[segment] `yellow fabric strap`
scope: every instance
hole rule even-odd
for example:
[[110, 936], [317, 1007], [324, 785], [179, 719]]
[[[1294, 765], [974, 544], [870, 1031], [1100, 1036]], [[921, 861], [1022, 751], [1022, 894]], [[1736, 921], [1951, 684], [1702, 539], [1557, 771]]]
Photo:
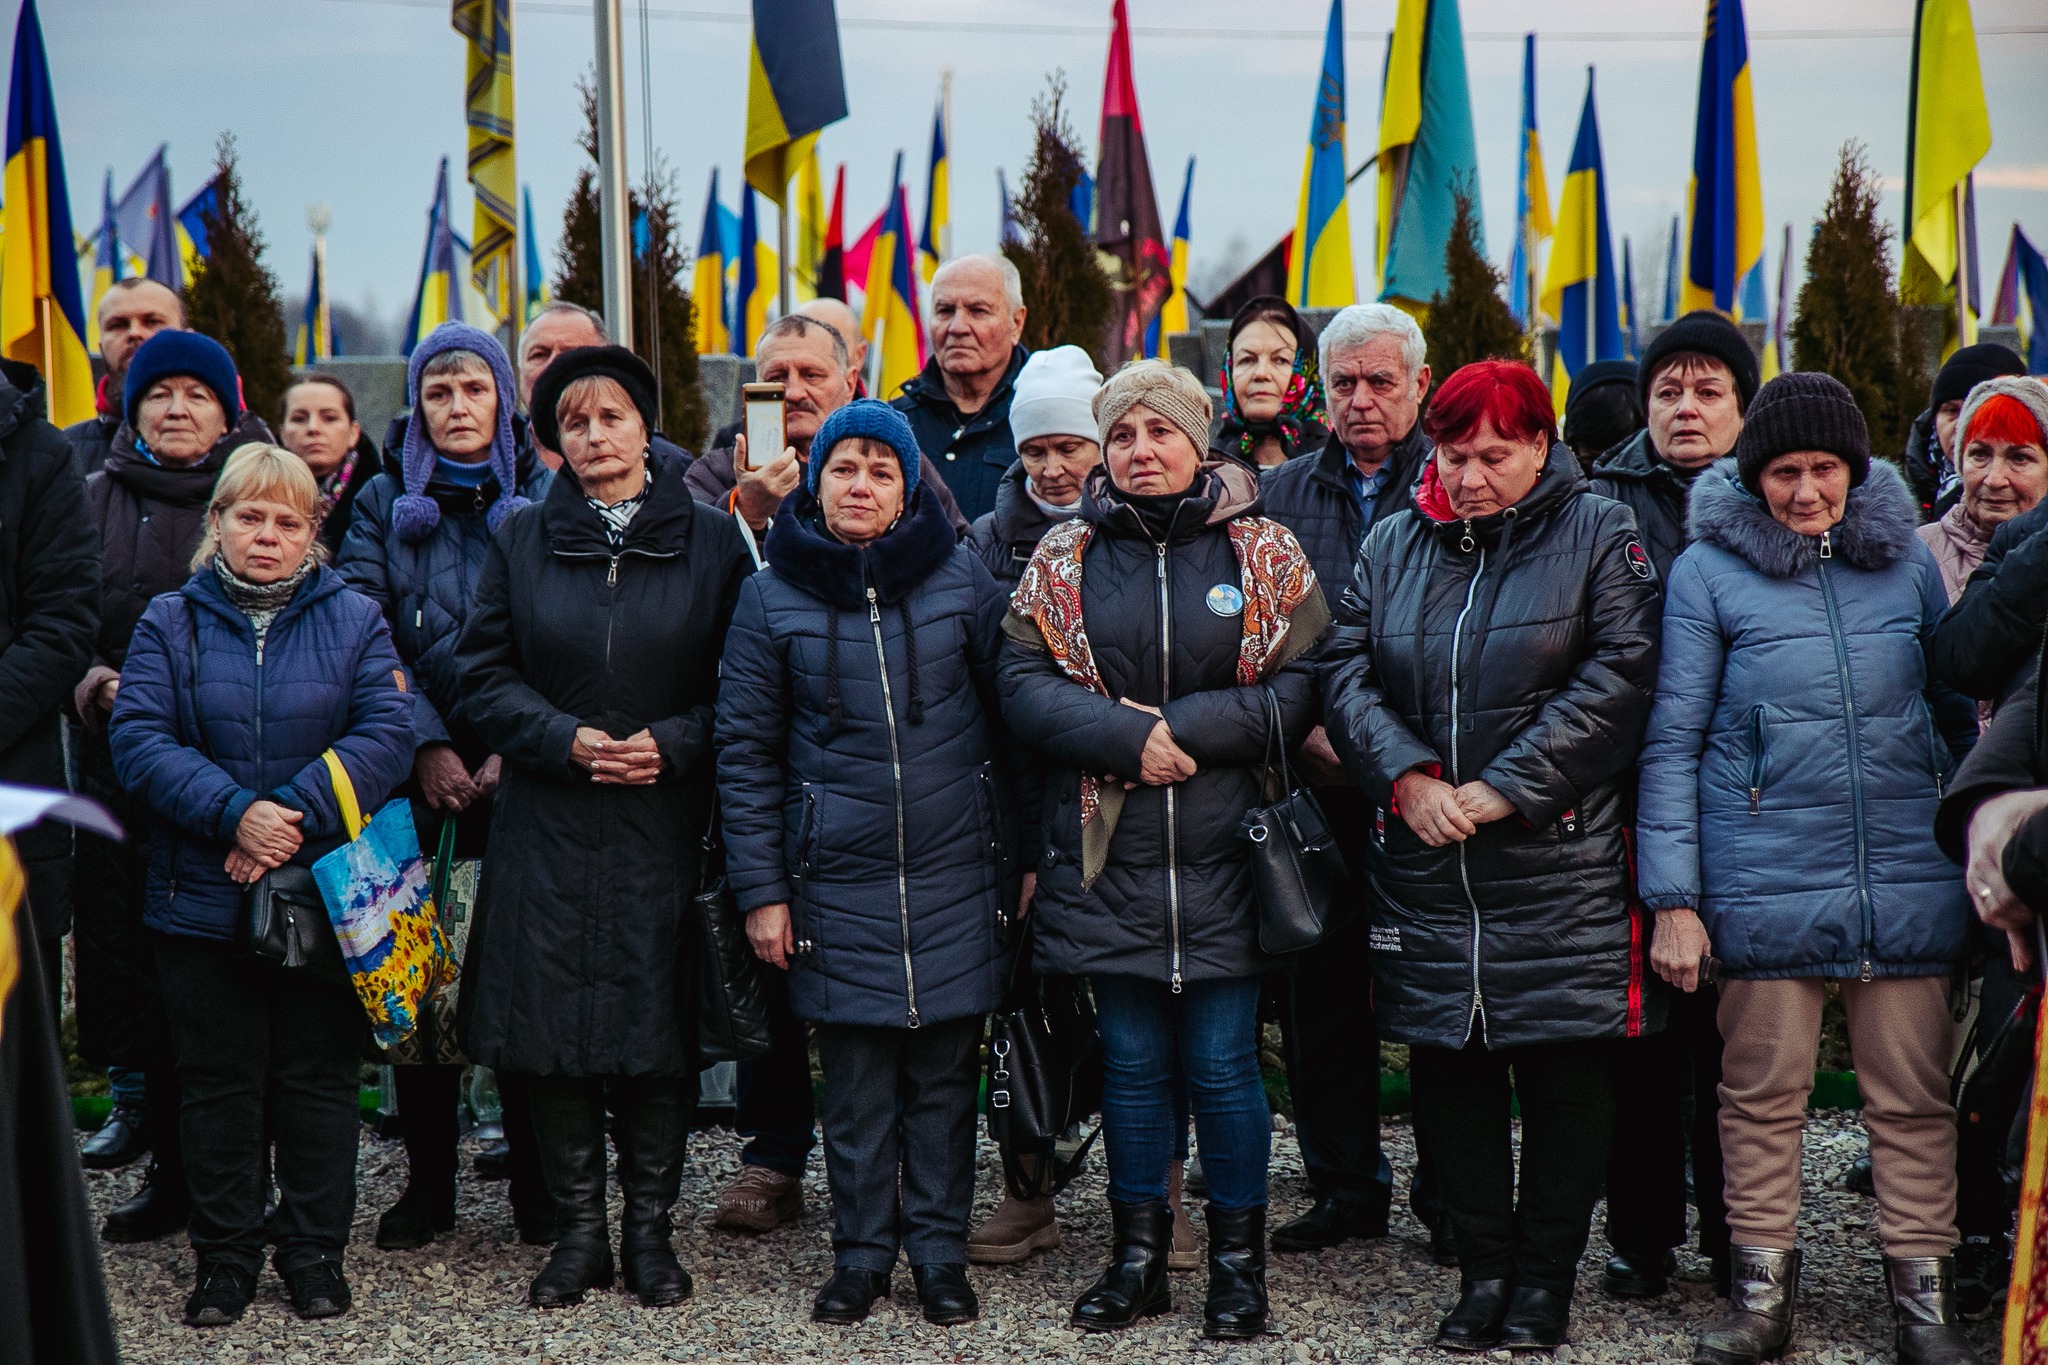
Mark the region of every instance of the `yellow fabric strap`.
[[332, 785], [340, 809], [347, 838], [352, 841], [359, 837], [364, 824], [353, 784], [344, 766], [335, 751], [330, 748], [321, 755], [329, 771]]

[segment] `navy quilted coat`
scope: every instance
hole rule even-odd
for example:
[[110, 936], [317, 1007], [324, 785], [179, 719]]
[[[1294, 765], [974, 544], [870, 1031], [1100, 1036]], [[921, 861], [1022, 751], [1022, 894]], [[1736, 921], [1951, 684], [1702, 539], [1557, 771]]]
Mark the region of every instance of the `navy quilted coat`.
[[787, 901], [800, 946], [789, 977], [792, 1006], [799, 1017], [823, 1023], [902, 1027], [980, 1015], [998, 1004], [1008, 875], [1003, 819], [1009, 806], [998, 761], [999, 706], [994, 685], [1005, 598], [973, 551], [957, 544], [943, 510], [926, 486], [906, 520], [865, 549], [833, 541], [816, 523], [816, 503], [800, 492], [784, 502], [767, 537], [768, 568], [745, 583], [727, 643], [718, 713], [719, 775], [730, 882], [741, 910]]
[[[376, 475], [356, 498], [349, 529], [334, 566], [350, 586], [382, 606], [400, 656], [416, 676], [418, 743], [462, 741], [456, 747], [468, 753], [478, 748], [466, 715], [455, 654], [456, 643], [481, 576], [491, 540], [485, 513], [499, 492], [494, 478], [475, 491], [434, 480], [425, 490], [440, 506], [441, 516], [436, 528], [420, 543], [406, 543], [391, 524], [391, 507], [404, 490], [398, 475], [388, 472]], [[553, 475], [523, 442], [519, 456], [520, 494], [537, 503], [544, 497]]]
[[128, 648], [109, 736], [117, 779], [150, 813], [144, 923], [163, 933], [224, 940], [232, 938], [242, 894], [223, 869], [242, 815], [262, 797], [304, 812], [303, 845], [293, 862], [309, 864], [344, 841], [345, 833], [322, 752], [333, 747], [347, 770], [363, 811], [378, 808], [411, 770], [414, 711], [389, 634], [374, 604], [353, 592], [329, 568], [316, 569], [271, 624], [260, 651], [252, 624], [228, 599], [210, 567], [194, 574], [180, 591], [159, 596], [145, 609]]
[[1733, 461], [1722, 461], [1697, 479], [1687, 514], [1693, 542], [1674, 565], [1666, 601], [1662, 664], [1641, 766], [1638, 887], [1649, 909], [1696, 908], [1726, 975], [1743, 978], [1941, 975], [1965, 954], [1971, 919], [1961, 873], [1938, 849], [1932, 824], [1953, 753], [1942, 732], [1969, 733], [1969, 709], [1934, 693], [1926, 645], [1948, 605], [1936, 561], [1913, 533], [1918, 517], [1911, 493], [1891, 465], [1875, 460], [1820, 557], [1821, 539], [1793, 534], [1733, 480]]

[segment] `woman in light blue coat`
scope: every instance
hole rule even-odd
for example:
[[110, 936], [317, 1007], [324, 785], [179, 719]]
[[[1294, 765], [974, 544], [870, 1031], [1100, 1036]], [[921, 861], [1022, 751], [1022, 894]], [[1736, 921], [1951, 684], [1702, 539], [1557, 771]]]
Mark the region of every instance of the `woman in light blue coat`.
[[1672, 566], [1657, 697], [1641, 762], [1638, 893], [1657, 918], [1651, 962], [1675, 987], [1692, 991], [1709, 965], [1721, 976], [1718, 1022], [1725, 1039], [1720, 1124], [1733, 1255], [1730, 1312], [1702, 1335], [1694, 1360], [1739, 1365], [1777, 1356], [1789, 1340], [1800, 1258], [1796, 1245], [1801, 1128], [1815, 1060], [1825, 980], [1839, 982], [1865, 1104], [1901, 1362], [1952, 1365], [1976, 1359], [1957, 1329], [1953, 1300], [1955, 1126], [1946, 1091], [1957, 1026], [1949, 1010], [1950, 977], [1966, 954], [1971, 914], [1957, 870], [1935, 846], [1932, 818], [1955, 754], [1971, 732], [1967, 704], [1932, 684], [1925, 648], [1947, 604], [1936, 562], [1915, 535], [1916, 506], [1896, 470], [1870, 459], [1865, 424], [1847, 389], [1827, 375], [1794, 372], [1772, 381], [1754, 399], [1733, 456], [1699, 476], [1688, 504], [1691, 545]]

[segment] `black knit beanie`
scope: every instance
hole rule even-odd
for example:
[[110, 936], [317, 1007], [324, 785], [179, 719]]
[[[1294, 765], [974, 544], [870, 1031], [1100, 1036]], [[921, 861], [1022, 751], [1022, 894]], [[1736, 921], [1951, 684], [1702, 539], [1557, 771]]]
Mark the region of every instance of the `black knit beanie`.
[[621, 345], [576, 347], [556, 355], [533, 385], [530, 415], [536, 440], [548, 450], [560, 450], [557, 408], [564, 390], [577, 379], [588, 377], [606, 377], [618, 382], [640, 414], [650, 439], [660, 429], [660, 414], [655, 402], [656, 383], [654, 374], [643, 359]]
[[1673, 321], [1651, 342], [1641, 358], [1638, 391], [1646, 414], [1649, 409], [1649, 391], [1657, 372], [1670, 356], [1681, 353], [1700, 353], [1721, 361], [1731, 370], [1737, 387], [1739, 408], [1745, 413], [1758, 394], [1759, 375], [1757, 358], [1739, 329], [1720, 313], [1698, 309]]
[[1870, 459], [1867, 425], [1849, 390], [1832, 376], [1815, 372], [1791, 372], [1776, 377], [1758, 391], [1745, 416], [1744, 424], [1733, 450], [1741, 483], [1753, 493], [1760, 493], [1761, 474], [1774, 458], [1795, 451], [1824, 451], [1840, 456], [1849, 467], [1851, 487], [1862, 484], [1869, 471]]
[[2025, 364], [2016, 352], [1998, 343], [1982, 343], [1957, 349], [1941, 367], [1932, 385], [1930, 407], [1937, 410], [1950, 401], [1962, 401], [1976, 385], [1990, 378], [2025, 375], [2027, 371]]

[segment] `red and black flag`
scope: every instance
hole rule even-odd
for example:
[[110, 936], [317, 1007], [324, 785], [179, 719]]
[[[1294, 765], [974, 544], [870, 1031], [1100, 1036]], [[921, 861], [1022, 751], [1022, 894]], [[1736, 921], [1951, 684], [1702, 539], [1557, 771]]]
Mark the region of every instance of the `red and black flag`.
[[845, 183], [845, 164], [841, 162], [837, 172], [834, 194], [826, 227], [815, 283], [816, 296], [845, 300], [846, 294], [843, 206]]
[[1106, 72], [1095, 194], [1095, 244], [1119, 262], [1116, 283], [1118, 301], [1105, 342], [1106, 359], [1111, 370], [1143, 352], [1145, 331], [1171, 291], [1171, 263], [1150, 171], [1132, 73], [1129, 26], [1125, 0], [1113, 0], [1112, 33]]

